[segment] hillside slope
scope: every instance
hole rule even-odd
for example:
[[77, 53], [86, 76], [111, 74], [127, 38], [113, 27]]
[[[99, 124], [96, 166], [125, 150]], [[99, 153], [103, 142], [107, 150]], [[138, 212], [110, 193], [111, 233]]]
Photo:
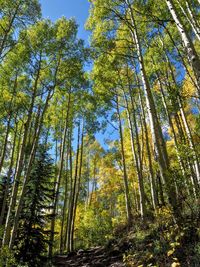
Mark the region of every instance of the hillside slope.
[[69, 253], [65, 255], [58, 255], [54, 257], [54, 266], [61, 266], [66, 267], [70, 266], [101, 267], [120, 267], [125, 266], [142, 267], [176, 267], [180, 266], [185, 267], [198, 267], [200, 263], [200, 229], [198, 220], [191, 220], [191, 218], [187, 218], [179, 226], [171, 220], [150, 223], [148, 227], [138, 222], [130, 229], [124, 226], [119, 227], [116, 231], [113, 239], [108, 242], [104, 247], [95, 247], [85, 250], [80, 249], [77, 251]]

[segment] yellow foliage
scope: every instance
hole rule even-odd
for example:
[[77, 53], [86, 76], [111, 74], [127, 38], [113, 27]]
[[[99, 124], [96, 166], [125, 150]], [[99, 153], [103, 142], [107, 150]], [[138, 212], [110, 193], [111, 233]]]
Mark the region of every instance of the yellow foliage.
[[171, 265], [171, 267], [177, 267], [181, 266], [179, 262], [173, 262]]
[[167, 256], [171, 256], [175, 251], [174, 247], [173, 249], [172, 249], [167, 252]]
[[182, 94], [184, 97], [190, 97], [194, 95], [195, 95], [196, 88], [194, 86], [190, 78], [187, 77], [184, 82]]
[[12, 97], [12, 95], [9, 91], [5, 90], [3, 90], [2, 95], [2, 100], [3, 98], [4, 102], [7, 102], [11, 101]]
[[174, 248], [180, 245], [180, 243], [178, 242], [173, 242], [169, 244], [171, 245], [170, 246]]

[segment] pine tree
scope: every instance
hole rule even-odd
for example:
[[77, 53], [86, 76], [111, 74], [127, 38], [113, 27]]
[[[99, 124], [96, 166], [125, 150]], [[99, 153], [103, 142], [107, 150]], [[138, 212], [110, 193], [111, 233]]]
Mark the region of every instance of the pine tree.
[[17, 257], [19, 261], [21, 260], [24, 262], [28, 263], [28, 266], [41, 266], [41, 262], [44, 260], [50, 231], [46, 228], [49, 221], [49, 212], [53, 198], [53, 184], [52, 180], [53, 172], [53, 165], [52, 160], [49, 155], [45, 146], [41, 144], [36, 154], [35, 162], [32, 169], [30, 179], [27, 187], [26, 196], [24, 202], [23, 212], [22, 212], [20, 221], [20, 225], [18, 233], [18, 237], [16, 240], [16, 244], [19, 251]]

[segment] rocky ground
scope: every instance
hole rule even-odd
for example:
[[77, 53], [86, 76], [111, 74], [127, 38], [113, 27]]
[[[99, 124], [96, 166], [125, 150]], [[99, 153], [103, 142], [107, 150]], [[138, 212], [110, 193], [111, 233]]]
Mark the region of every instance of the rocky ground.
[[127, 249], [128, 249], [130, 244], [126, 242], [122, 242], [119, 246], [119, 244], [109, 244], [105, 247], [97, 247], [91, 248], [87, 250], [81, 250], [81, 249], [76, 252], [72, 252], [65, 255], [58, 255], [54, 257], [53, 263], [55, 267], [88, 267], [122, 267], [126, 265], [123, 262], [123, 255]]
[[60, 267], [115, 267], [132, 266], [136, 267], [141, 266], [179, 267], [200, 267], [200, 231], [199, 220], [196, 222], [189, 220], [178, 226], [171, 221], [160, 224], [152, 224], [148, 227], [141, 226], [140, 229], [122, 229], [114, 235], [113, 239], [109, 241], [105, 246], [94, 247], [86, 250], [79, 249], [78, 251], [71, 252], [64, 255], [56, 255], [53, 260], [53, 265], [49, 265], [47, 266]]

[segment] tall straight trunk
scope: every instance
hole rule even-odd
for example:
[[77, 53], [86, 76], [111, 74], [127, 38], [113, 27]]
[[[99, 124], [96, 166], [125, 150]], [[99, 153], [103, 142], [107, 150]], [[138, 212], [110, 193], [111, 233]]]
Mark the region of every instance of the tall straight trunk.
[[0, 47], [0, 61], [3, 57], [3, 52], [6, 47], [6, 43], [8, 39], [9, 35], [11, 31], [15, 20], [17, 16], [17, 14], [19, 11], [20, 6], [22, 3], [22, 1], [19, 1], [17, 4], [15, 9], [13, 13], [9, 19], [9, 22], [7, 26], [7, 29], [4, 30], [5, 34], [3, 36]]
[[[172, 42], [173, 45], [176, 49], [178, 53], [178, 55], [180, 58], [184, 68], [188, 76], [197, 90], [197, 92], [200, 92], [200, 86], [197, 81], [195, 76], [194, 78], [192, 74], [191, 73], [191, 72], [188, 67], [186, 61], [185, 63], [185, 58], [182, 54], [179, 47], [177, 45], [172, 35], [168, 29], [169, 28], [165, 27], [165, 30], [169, 37]], [[161, 40], [162, 44], [164, 44], [163, 41], [164, 40]]]
[[[182, 101], [180, 96], [178, 96], [177, 99], [180, 111], [180, 112], [185, 130], [186, 135], [189, 142], [189, 145], [194, 154], [193, 159], [195, 172], [196, 172], [197, 181], [200, 183], [200, 166], [198, 158], [198, 152], [197, 152], [194, 144], [193, 139], [189, 125], [185, 114], [184, 109], [182, 105]], [[176, 81], [172, 67], [168, 57], [167, 58], [167, 59], [169, 66], [171, 76], [174, 83], [174, 85], [176, 85]], [[169, 86], [170, 88], [170, 83]]]
[[93, 178], [91, 192], [90, 191], [90, 184], [88, 181], [88, 203], [87, 201], [89, 208], [91, 205], [93, 197], [93, 193], [95, 192], [96, 176], [96, 159], [94, 159], [93, 166]]
[[[53, 192], [52, 207], [50, 210], [52, 216], [55, 216], [52, 211], [54, 203], [55, 196], [55, 192], [57, 176], [56, 177], [57, 173], [57, 168], [56, 169], [53, 183], [54, 184], [53, 188]], [[50, 263], [52, 259], [51, 259], [53, 251], [53, 243], [51, 241], [52, 236], [50, 232], [50, 236], [48, 244], [48, 257], [50, 261]], [[57, 140], [59, 139], [56, 135], [55, 142], [55, 160], [54, 162], [56, 167], [57, 167], [58, 157], [59, 157], [58, 149], [58, 145], [59, 141]], [[54, 129], [54, 130], [56, 134], [56, 129]], [[52, 218], [51, 219], [52, 221]]]
[[58, 203], [59, 198], [59, 194], [61, 179], [63, 171], [64, 160], [65, 146], [67, 134], [69, 120], [69, 116], [71, 105], [71, 92], [69, 92], [67, 107], [67, 111], [65, 121], [65, 125], [64, 132], [62, 140], [60, 155], [61, 155], [60, 160], [60, 166], [59, 171], [56, 182], [55, 189], [55, 197], [53, 207], [53, 217], [51, 221], [51, 233], [50, 242], [51, 244], [49, 252], [49, 256], [51, 259], [52, 255], [52, 251], [54, 240], [55, 224], [56, 216], [56, 210]]
[[197, 18], [196, 13], [195, 15], [192, 9], [191, 4], [186, 0], [185, 0], [186, 6], [188, 13], [190, 16], [191, 20], [195, 26], [198, 31], [198, 34], [200, 34], [200, 25], [198, 21], [197, 19], [196, 21], [196, 16]]
[[180, 1], [181, 0], [176, 0], [179, 5], [180, 8], [185, 17], [190, 25], [198, 40], [200, 41], [200, 33], [198, 27], [198, 26], [195, 21], [191, 10], [189, 5], [187, 1], [186, 1], [185, 5], [186, 3], [188, 14], [182, 5]]
[[158, 196], [156, 188], [154, 174], [153, 168], [152, 157], [149, 142], [150, 141], [149, 139], [147, 126], [146, 121], [146, 117], [144, 108], [144, 104], [142, 98], [141, 91], [139, 90], [140, 105], [142, 110], [142, 119], [145, 135], [146, 147], [148, 160], [150, 176], [151, 193], [153, 205], [154, 209], [156, 209], [158, 205]]
[[14, 104], [13, 102], [15, 99], [16, 92], [18, 80], [18, 76], [16, 75], [13, 87], [12, 97], [11, 100], [9, 104], [8, 111], [8, 119], [6, 129], [6, 133], [5, 135], [3, 147], [1, 152], [0, 161], [0, 175], [2, 170], [2, 169], [6, 153], [7, 146], [9, 134], [10, 133], [11, 123], [13, 113], [12, 109]]
[[69, 241], [68, 241], [70, 238], [70, 210], [72, 198], [73, 190], [73, 170], [72, 153], [72, 130], [73, 132], [72, 126], [69, 133], [69, 166], [70, 170], [69, 175], [70, 180], [69, 189], [69, 193], [70, 191], [68, 202], [67, 217], [65, 233], [64, 240], [64, 246], [67, 251], [69, 251]]
[[[49, 102], [53, 95], [57, 84], [57, 75], [60, 63], [60, 56], [58, 59], [58, 64], [57, 64], [53, 78], [53, 84], [52, 86], [48, 88], [47, 95], [45, 100], [43, 109], [41, 113], [41, 115], [38, 120], [36, 118], [37, 125], [35, 125], [36, 131], [35, 129], [35, 134], [31, 151], [25, 173], [22, 186], [21, 194], [19, 198], [19, 202], [15, 213], [13, 225], [12, 233], [10, 237], [9, 248], [12, 249], [15, 241], [19, 224], [19, 220], [21, 212], [23, 205], [24, 198], [26, 191], [26, 187], [30, 176], [32, 164], [34, 160], [36, 151], [38, 144], [43, 125], [44, 117], [48, 108]], [[34, 90], [30, 109], [31, 111], [30, 115], [28, 119], [29, 120], [28, 129], [31, 122], [32, 114], [33, 109], [35, 100], [37, 94], [37, 90], [40, 76], [42, 59], [42, 55], [40, 52], [40, 56], [39, 65], [37, 71], [36, 78], [34, 84]], [[20, 178], [23, 167], [21, 165], [20, 173], [18, 174]]]
[[[137, 125], [135, 115], [134, 103], [132, 103], [133, 115], [134, 119], [132, 120], [135, 122], [133, 123], [132, 123], [130, 111], [128, 100], [125, 92], [123, 88], [124, 97], [126, 105], [126, 110], [129, 128], [131, 140], [131, 146], [133, 157], [134, 163], [135, 161], [136, 170], [138, 181], [139, 188], [140, 204], [140, 212], [142, 219], [145, 219], [146, 215], [145, 195], [144, 188], [143, 178], [142, 169], [140, 145], [139, 142]], [[136, 143], [138, 148], [136, 152], [136, 149], [134, 141], [134, 133], [133, 124], [134, 124], [135, 132]]]
[[73, 219], [74, 205], [76, 190], [77, 186], [78, 172], [79, 156], [80, 150], [80, 124], [79, 122], [77, 137], [77, 146], [76, 157], [76, 161], [74, 177], [74, 184], [73, 182], [70, 198], [70, 203], [68, 217], [68, 221], [67, 238], [67, 251], [72, 251], [73, 249], [72, 231], [72, 223]]
[[3, 147], [1, 152], [0, 163], [0, 174], [1, 174], [2, 169], [6, 153], [7, 146], [8, 142], [8, 138], [10, 131], [10, 125], [12, 117], [12, 116], [10, 113], [9, 115], [6, 128], [6, 133], [5, 135]]
[[[68, 169], [69, 153], [69, 148], [68, 148], [66, 158], [66, 167], [65, 182], [65, 186], [64, 191], [65, 189], [64, 204], [62, 210], [62, 219], [61, 224], [60, 241], [60, 253], [62, 254], [64, 251], [65, 245], [64, 240], [65, 242], [65, 230], [64, 228], [66, 220], [66, 214], [68, 198], [68, 180], [69, 176]], [[68, 139], [68, 145], [69, 147], [69, 137]], [[69, 133], [68, 134], [69, 136]]]
[[9, 193], [9, 189], [11, 178], [12, 171], [14, 160], [14, 156], [16, 148], [16, 143], [18, 127], [18, 125], [16, 122], [16, 127], [14, 137], [13, 143], [11, 156], [10, 163], [7, 175], [6, 187], [5, 189], [3, 201], [1, 209], [0, 220], [0, 225], [2, 225], [5, 215], [6, 206], [7, 202], [8, 195]]
[[[179, 142], [178, 139], [171, 116], [168, 110], [167, 103], [166, 98], [165, 100], [165, 95], [163, 90], [161, 81], [159, 81], [161, 91], [163, 102], [166, 112], [171, 130], [174, 138], [175, 148], [176, 150], [179, 163], [182, 173], [182, 175], [185, 180], [185, 185], [186, 189], [188, 192], [189, 194], [188, 182], [186, 179], [186, 167], [183, 160], [181, 154], [180, 156], [179, 146]], [[178, 119], [177, 121], [177, 117], [175, 114], [175, 120], [179, 135], [181, 137], [181, 141], [180, 143], [182, 143], [186, 144], [186, 140], [184, 131], [179, 121]], [[192, 183], [193, 191], [195, 198], [197, 195], [197, 186], [194, 180], [194, 178], [193, 174], [189, 176]], [[173, 74], [173, 70], [169, 61], [168, 57], [167, 56], [167, 60], [169, 64], [170, 70], [170, 72], [173, 77], [174, 84], [175, 82], [176, 84], [175, 78]], [[168, 83], [167, 89], [169, 90], [167, 91], [171, 91], [173, 90], [171, 87], [170, 83]], [[169, 79], [168, 75], [166, 76], [167, 80]], [[191, 169], [190, 166], [189, 169]]]
[[[185, 132], [185, 129], [183, 121], [180, 113], [177, 113], [175, 116], [175, 118], [176, 126], [178, 130], [179, 138], [181, 141], [181, 143], [189, 145], [188, 144], [188, 140], [187, 136]], [[190, 177], [193, 187], [197, 184], [197, 181], [195, 181], [196, 176], [193, 164], [193, 159], [191, 163], [191, 159], [190, 155], [185, 155], [186, 157], [186, 162], [185, 164], [187, 169], [190, 170], [191, 175], [190, 176]], [[195, 195], [196, 195], [195, 191], [194, 194]]]
[[125, 153], [124, 148], [123, 132], [122, 127], [120, 112], [119, 107], [118, 96], [116, 96], [116, 108], [118, 117], [119, 127], [120, 142], [121, 146], [121, 155], [122, 159], [123, 173], [123, 177], [125, 193], [126, 208], [127, 216], [127, 220], [128, 226], [130, 226], [132, 221], [131, 205], [130, 200], [129, 190], [128, 179], [126, 165]]
[[71, 247], [73, 250], [74, 246], [74, 231], [76, 215], [78, 200], [79, 195], [80, 191], [81, 181], [82, 169], [83, 157], [83, 153], [84, 137], [84, 122], [83, 120], [82, 129], [81, 139], [80, 156], [79, 171], [78, 175], [77, 188], [74, 201], [74, 208], [72, 221], [71, 236]]
[[[162, 84], [162, 83], [160, 79], [159, 75], [157, 72], [157, 77], [161, 93], [163, 104], [165, 111], [165, 112], [167, 116], [170, 128], [171, 128], [174, 141], [176, 151], [178, 160], [180, 167], [182, 175], [183, 178], [186, 179], [186, 176], [184, 164], [182, 159], [180, 155], [179, 146], [179, 145], [176, 134], [173, 122], [172, 121], [171, 115], [170, 115], [166, 99]], [[187, 184], [185, 181], [186, 190], [188, 190]], [[178, 194], [178, 189], [177, 192]], [[178, 198], [178, 195], [177, 196]]]
[[177, 112], [174, 117], [174, 118], [178, 132], [179, 140], [180, 138], [181, 142], [185, 144], [187, 141], [187, 139], [183, 128], [184, 128], [183, 124], [178, 112]]
[[196, 150], [192, 135], [187, 119], [180, 97], [178, 97], [179, 104], [181, 116], [184, 124], [185, 129], [188, 139], [189, 145], [191, 149], [194, 154], [193, 159], [196, 175], [199, 184], [200, 182], [200, 166], [198, 156], [198, 152]]
[[89, 205], [90, 207], [90, 158], [88, 155], [87, 164], [87, 193], [85, 199], [85, 211]]
[[157, 182], [159, 189], [158, 191], [160, 196], [160, 202], [161, 206], [165, 206], [165, 201], [163, 189], [163, 184], [161, 179], [160, 172], [158, 172], [157, 175]]
[[140, 41], [134, 16], [132, 7], [129, 1], [130, 0], [126, 0], [129, 10], [132, 26], [131, 33], [133, 41], [136, 45], [137, 53], [142, 81], [146, 96], [146, 105], [147, 105], [150, 122], [151, 130], [153, 137], [158, 158], [159, 165], [162, 178], [166, 191], [170, 205], [172, 206], [175, 217], [178, 219], [179, 215], [179, 211], [177, 208], [175, 188], [173, 187], [173, 183], [171, 183], [170, 166], [168, 155], [165, 142], [163, 136], [161, 126], [159, 122], [157, 113], [153, 97], [148, 79], [146, 74], [141, 44]]
[[[158, 83], [161, 93], [162, 100], [165, 111], [166, 114], [168, 119], [169, 125], [172, 131], [173, 136], [178, 159], [183, 176], [184, 177], [185, 177], [184, 166], [182, 159], [181, 160], [180, 154], [178, 148], [178, 142], [174, 127], [168, 107], [164, 91], [159, 71], [156, 71], [155, 73]], [[168, 63], [170, 66], [170, 72], [173, 71], [172, 67], [166, 52], [165, 53], [166, 59]], [[153, 57], [152, 56], [152, 62], [154, 66], [155, 64], [155, 62]], [[164, 45], [162, 39], [161, 42], [164, 49]], [[168, 74], [166, 78], [168, 81], [169, 79]]]
[[[185, 26], [180, 17], [175, 7], [173, 0], [165, 0], [169, 10], [176, 24], [177, 28], [179, 32], [185, 47], [188, 57], [189, 60], [193, 69], [198, 85], [199, 89], [200, 87], [200, 59], [191, 39], [187, 31]], [[200, 97], [200, 91], [198, 91], [199, 95]]]
[[16, 209], [14, 220], [12, 232], [10, 239], [9, 248], [12, 249], [14, 244], [18, 228], [19, 224], [19, 220], [21, 212], [23, 206], [24, 196], [25, 196], [27, 183], [28, 183], [32, 165], [34, 160], [35, 154], [38, 144], [42, 128], [43, 124], [44, 116], [47, 110], [49, 102], [52, 96], [53, 96], [54, 88], [51, 90], [49, 90], [44, 107], [39, 121], [38, 120], [38, 125], [34, 126], [37, 128], [37, 133], [34, 140], [33, 139], [33, 144], [29, 159], [25, 175], [23, 181], [21, 193], [18, 205]]
[[10, 240], [11, 224], [12, 221], [11, 218], [16, 202], [16, 200], [18, 192], [18, 188], [21, 175], [23, 168], [23, 167], [25, 152], [27, 141], [30, 125], [32, 117], [33, 109], [35, 101], [36, 96], [37, 86], [40, 74], [40, 68], [37, 73], [35, 82], [34, 86], [34, 90], [32, 96], [31, 103], [28, 112], [28, 116], [25, 124], [24, 125], [24, 130], [23, 137], [19, 154], [16, 171], [14, 179], [14, 182], [11, 197], [8, 211], [6, 221], [2, 245], [8, 245]]
[[165, 94], [163, 89], [162, 84], [158, 76], [157, 76], [161, 93], [163, 105], [165, 110], [165, 112], [167, 116], [170, 128], [171, 128], [173, 137], [174, 138], [174, 142], [176, 151], [178, 160], [179, 162], [183, 177], [185, 176], [185, 171], [184, 164], [180, 155], [180, 153], [178, 147], [179, 144], [178, 143], [177, 137], [174, 126], [169, 110], [167, 103]]

